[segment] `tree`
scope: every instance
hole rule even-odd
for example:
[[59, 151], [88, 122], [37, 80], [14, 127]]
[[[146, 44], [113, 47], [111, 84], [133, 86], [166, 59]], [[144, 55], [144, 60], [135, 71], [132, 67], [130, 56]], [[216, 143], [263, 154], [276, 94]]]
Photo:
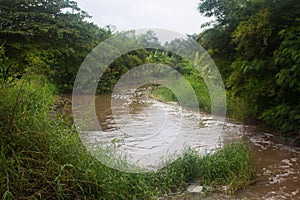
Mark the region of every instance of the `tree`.
[[0, 0], [0, 43], [5, 42], [7, 56], [15, 62], [18, 70], [23, 72], [28, 71], [36, 73], [45, 73], [53, 82], [57, 84], [61, 91], [70, 91], [78, 69], [86, 54], [101, 41], [108, 37], [111, 33], [109, 29], [103, 28], [102, 29], [91, 23], [85, 21], [85, 18], [89, 17], [87, 13], [78, 8], [76, 2], [67, 0]]
[[300, 120], [299, 95], [300, 87], [299, 83], [300, 77], [300, 52], [299, 45], [300, 37], [299, 33], [300, 23], [300, 3], [296, 0], [280, 0], [275, 2], [271, 0], [249, 0], [245, 1], [217, 0], [202, 0], [199, 5], [199, 10], [203, 15], [215, 17], [215, 25], [198, 36], [198, 40], [212, 55], [220, 69], [226, 79], [226, 83], [230, 100], [235, 103], [233, 107], [238, 106], [237, 102], [241, 102], [241, 108], [235, 109], [235, 113], [243, 113], [242, 118], [252, 121], [256, 121], [263, 122], [270, 127], [277, 128], [285, 132], [296, 133], [299, 129]]

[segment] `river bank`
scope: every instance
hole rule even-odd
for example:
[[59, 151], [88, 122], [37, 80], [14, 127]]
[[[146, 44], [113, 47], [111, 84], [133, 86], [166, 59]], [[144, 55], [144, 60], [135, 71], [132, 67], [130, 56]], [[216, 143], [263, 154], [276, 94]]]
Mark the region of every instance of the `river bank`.
[[[72, 123], [64, 118], [61, 113], [52, 111], [63, 109], [70, 104], [62, 105], [60, 98], [60, 103], [54, 103], [53, 92], [55, 88], [46, 83], [32, 85], [26, 83], [10, 88], [1, 89], [1, 130], [2, 135], [1, 139], [0, 174], [0, 193], [2, 199], [32, 199], [36, 198], [49, 199], [83, 199], [87, 198], [104, 199], [152, 199], [176, 191], [185, 189], [189, 183], [199, 181], [204, 185], [215, 187], [231, 184], [230, 192], [234, 192], [241, 184], [235, 181], [239, 175], [246, 174], [251, 176], [244, 176], [245, 180], [251, 177], [252, 170], [249, 166], [250, 160], [247, 159], [248, 151], [244, 144], [230, 145], [215, 153], [202, 157], [193, 151], [187, 150], [182, 157], [166, 167], [154, 172], [138, 174], [122, 172], [108, 167], [97, 160], [90, 154], [82, 144]], [[235, 158], [237, 150], [243, 160]], [[234, 167], [229, 163], [237, 163]], [[221, 173], [215, 173], [211, 170], [219, 171]], [[205, 167], [210, 164], [215, 167]]]
[[[297, 184], [299, 184], [298, 180], [300, 180], [299, 174], [300, 166], [298, 165], [299, 161], [300, 150], [297, 148], [289, 145], [290, 143], [283, 137], [278, 137], [278, 135], [255, 126], [244, 125], [234, 120], [228, 119], [225, 128], [225, 142], [229, 143], [233, 141], [237, 141], [242, 140], [247, 141], [251, 148], [251, 153], [253, 157], [253, 164], [257, 173], [255, 180], [255, 183], [245, 189], [238, 190], [235, 195], [228, 196], [223, 189], [225, 187], [219, 186], [213, 193], [206, 190], [205, 194], [209, 196], [205, 199], [253, 199], [280, 199], [284, 198], [291, 199], [297, 199], [299, 195]], [[193, 183], [189, 182], [184, 188], [170, 192], [164, 196], [164, 199], [195, 199], [204, 198], [203, 193], [197, 194], [188, 193], [186, 190], [189, 184], [195, 184], [202, 185], [199, 183]], [[109, 111], [110, 101], [107, 95], [105, 95], [106, 103], [99, 101], [98, 105], [101, 105], [100, 112]], [[146, 102], [135, 99], [135, 106], [133, 112], [140, 110], [139, 106], [144, 107]], [[114, 129], [109, 122], [108, 125], [106, 117], [110, 118], [110, 114], [100, 120], [105, 125]], [[206, 124], [217, 123], [207, 117], [207, 121], [204, 121], [204, 126]], [[140, 95], [133, 95], [136, 97], [141, 97], [141, 93]], [[159, 102], [166, 102], [160, 98]], [[170, 106], [176, 106], [176, 104], [171, 103]], [[149, 93], [152, 99], [151, 93]]]
[[[280, 143], [279, 139], [270, 133], [264, 132], [254, 127], [226, 121], [222, 137], [224, 144], [241, 140], [246, 141], [247, 145], [240, 144], [227, 146], [214, 154], [210, 154], [203, 158], [192, 151], [187, 152], [183, 157], [173, 164], [154, 173], [138, 174], [125, 173], [108, 167], [93, 158], [82, 144], [74, 127], [62, 114], [67, 112], [57, 112], [55, 117], [52, 109], [61, 109], [70, 106], [70, 100], [65, 101], [59, 98], [59, 103], [54, 103], [53, 92], [51, 85], [37, 86], [24, 85], [22, 89], [18, 87], [5, 89], [1, 89], [1, 133], [1, 184], [0, 191], [2, 199], [23, 198], [74, 199], [74, 198], [121, 199], [135, 198], [140, 199], [151, 199], [161, 197], [168, 199], [197, 199], [201, 198], [214, 199], [297, 199], [299, 195], [298, 187], [300, 178], [299, 167], [300, 149]], [[155, 103], [160, 109], [167, 105], [154, 100], [144, 101], [143, 97], [137, 95], [132, 106], [132, 114], [142, 114]], [[200, 115], [201, 121], [198, 129], [205, 130], [211, 125], [221, 124], [215, 119], [205, 115]], [[186, 193], [187, 188], [191, 185], [203, 186], [203, 191], [199, 194]], [[114, 127], [110, 123], [110, 114], [102, 116], [104, 120], [100, 124], [106, 123], [108, 130], [112, 131]], [[100, 104], [102, 108], [98, 111], [109, 111], [110, 100], [105, 96], [96, 98], [107, 99], [107, 104]], [[258, 175], [254, 179], [248, 176], [252, 173], [251, 162], [254, 166]], [[253, 161], [246, 159], [251, 153], [247, 149], [250, 144]], [[177, 105], [170, 105], [169, 112], [176, 109]], [[254, 181], [255, 184], [240, 190]], [[236, 195], [227, 196], [228, 192]], [[240, 180], [249, 180], [244, 183]], [[189, 115], [193, 118], [197, 115]]]
[[[287, 136], [275, 131], [252, 125], [245, 125], [238, 123], [239, 125], [236, 124], [236, 120], [226, 119], [235, 124], [240, 128], [231, 130], [234, 135], [240, 140], [244, 140], [248, 141], [251, 148], [251, 153], [253, 156], [253, 164], [257, 173], [255, 180], [255, 183], [245, 190], [240, 190], [233, 196], [229, 196], [219, 193], [215, 193], [204, 199], [243, 199], [247, 200], [274, 199], [300, 199], [300, 191], [298, 187], [300, 178], [300, 168], [299, 164], [300, 158], [300, 148], [295, 146], [295, 139], [286, 137]], [[172, 198], [166, 198], [169, 199], [199, 199], [200, 195], [180, 194], [178, 198], [175, 194]], [[162, 95], [158, 96], [158, 101], [167, 102]]]
[[[186, 188], [173, 193], [171, 192], [162, 199], [199, 199], [200, 197], [206, 199], [243, 199], [247, 200], [274, 199], [299, 199], [299, 191], [298, 187], [300, 178], [300, 168], [299, 164], [300, 158], [300, 149], [296, 147], [291, 146], [291, 140], [269, 130], [250, 125], [244, 125], [232, 119], [226, 119], [229, 123], [226, 127], [226, 135], [230, 135], [225, 139], [229, 142], [233, 140], [245, 140], [250, 145], [253, 158], [253, 164], [257, 173], [255, 180], [255, 183], [245, 189], [238, 190], [235, 195], [231, 196], [226, 195], [221, 187], [213, 193], [209, 193], [209, 197], [204, 198], [202, 193], [198, 194], [187, 193]], [[162, 98], [157, 98], [149, 93], [151, 97], [161, 102], [167, 102]], [[175, 106], [177, 105], [172, 103], [170, 104]]]

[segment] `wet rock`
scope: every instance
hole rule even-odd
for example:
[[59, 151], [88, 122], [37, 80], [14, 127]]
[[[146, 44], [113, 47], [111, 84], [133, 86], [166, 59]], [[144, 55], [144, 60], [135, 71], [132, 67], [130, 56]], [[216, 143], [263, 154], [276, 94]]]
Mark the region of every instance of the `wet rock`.
[[202, 193], [203, 191], [203, 186], [193, 185], [191, 187], [190, 185], [187, 189], [188, 192], [191, 193]]

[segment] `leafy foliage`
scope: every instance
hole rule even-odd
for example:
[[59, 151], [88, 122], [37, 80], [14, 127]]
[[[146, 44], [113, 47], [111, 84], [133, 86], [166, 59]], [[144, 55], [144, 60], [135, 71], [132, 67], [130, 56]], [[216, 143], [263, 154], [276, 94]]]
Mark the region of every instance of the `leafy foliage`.
[[90, 50], [96, 46], [101, 41], [108, 37], [111, 33], [109, 28], [99, 28], [94, 24], [84, 21], [85, 18], [89, 17], [87, 13], [79, 9], [75, 1], [59, 0], [50, 1], [38, 0], [1, 0], [0, 5], [0, 43], [5, 42], [6, 51], [6, 55], [15, 65], [16, 70], [23, 73], [37, 73], [47, 75], [51, 81], [57, 85], [61, 92], [66, 92], [70, 91], [78, 69], [83, 60]]
[[[299, 32], [300, 24], [300, 3], [296, 0], [281, 0], [274, 2], [270, 0], [266, 0], [258, 1], [254, 0], [246, 1], [235, 1], [201, 0], [199, 6], [199, 11], [206, 16], [214, 16], [216, 20], [214, 26], [199, 35], [197, 39], [212, 55], [226, 80], [229, 98], [229, 111], [231, 115], [236, 116], [246, 121], [259, 122], [263, 122], [270, 127], [277, 128], [282, 131], [299, 134], [299, 117], [300, 87], [299, 83], [300, 77], [299, 73], [300, 69], [300, 36]], [[241, 108], [234, 108], [238, 105]]]

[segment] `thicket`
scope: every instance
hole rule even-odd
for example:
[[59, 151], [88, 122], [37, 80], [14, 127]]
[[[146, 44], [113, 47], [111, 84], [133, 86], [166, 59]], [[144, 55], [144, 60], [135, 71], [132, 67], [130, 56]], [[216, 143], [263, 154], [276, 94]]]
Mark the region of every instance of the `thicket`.
[[110, 27], [101, 28], [87, 21], [90, 16], [84, 11], [80, 9], [75, 1], [57, 0], [53, 1], [19, 0], [0, 0], [0, 45], [5, 51], [5, 57], [2, 52], [1, 59], [1, 64], [4, 65], [1, 69], [1, 75], [5, 73], [9, 73], [20, 78], [24, 74], [38, 74], [45, 75], [52, 83], [56, 85], [60, 93], [70, 93], [78, 70], [81, 64], [89, 52], [100, 42], [112, 35]]
[[277, 1], [267, 0], [239, 0], [235, 1], [227, 0], [201, 0], [198, 9], [204, 15], [210, 17], [214, 17], [215, 20], [207, 24], [207, 30], [197, 36], [197, 40], [212, 56], [223, 76], [226, 86], [228, 94], [228, 111], [229, 115], [243, 120], [247, 122], [258, 123], [285, 133], [299, 136], [300, 124], [300, 14], [300, 2], [297, 0], [281, 0]]

